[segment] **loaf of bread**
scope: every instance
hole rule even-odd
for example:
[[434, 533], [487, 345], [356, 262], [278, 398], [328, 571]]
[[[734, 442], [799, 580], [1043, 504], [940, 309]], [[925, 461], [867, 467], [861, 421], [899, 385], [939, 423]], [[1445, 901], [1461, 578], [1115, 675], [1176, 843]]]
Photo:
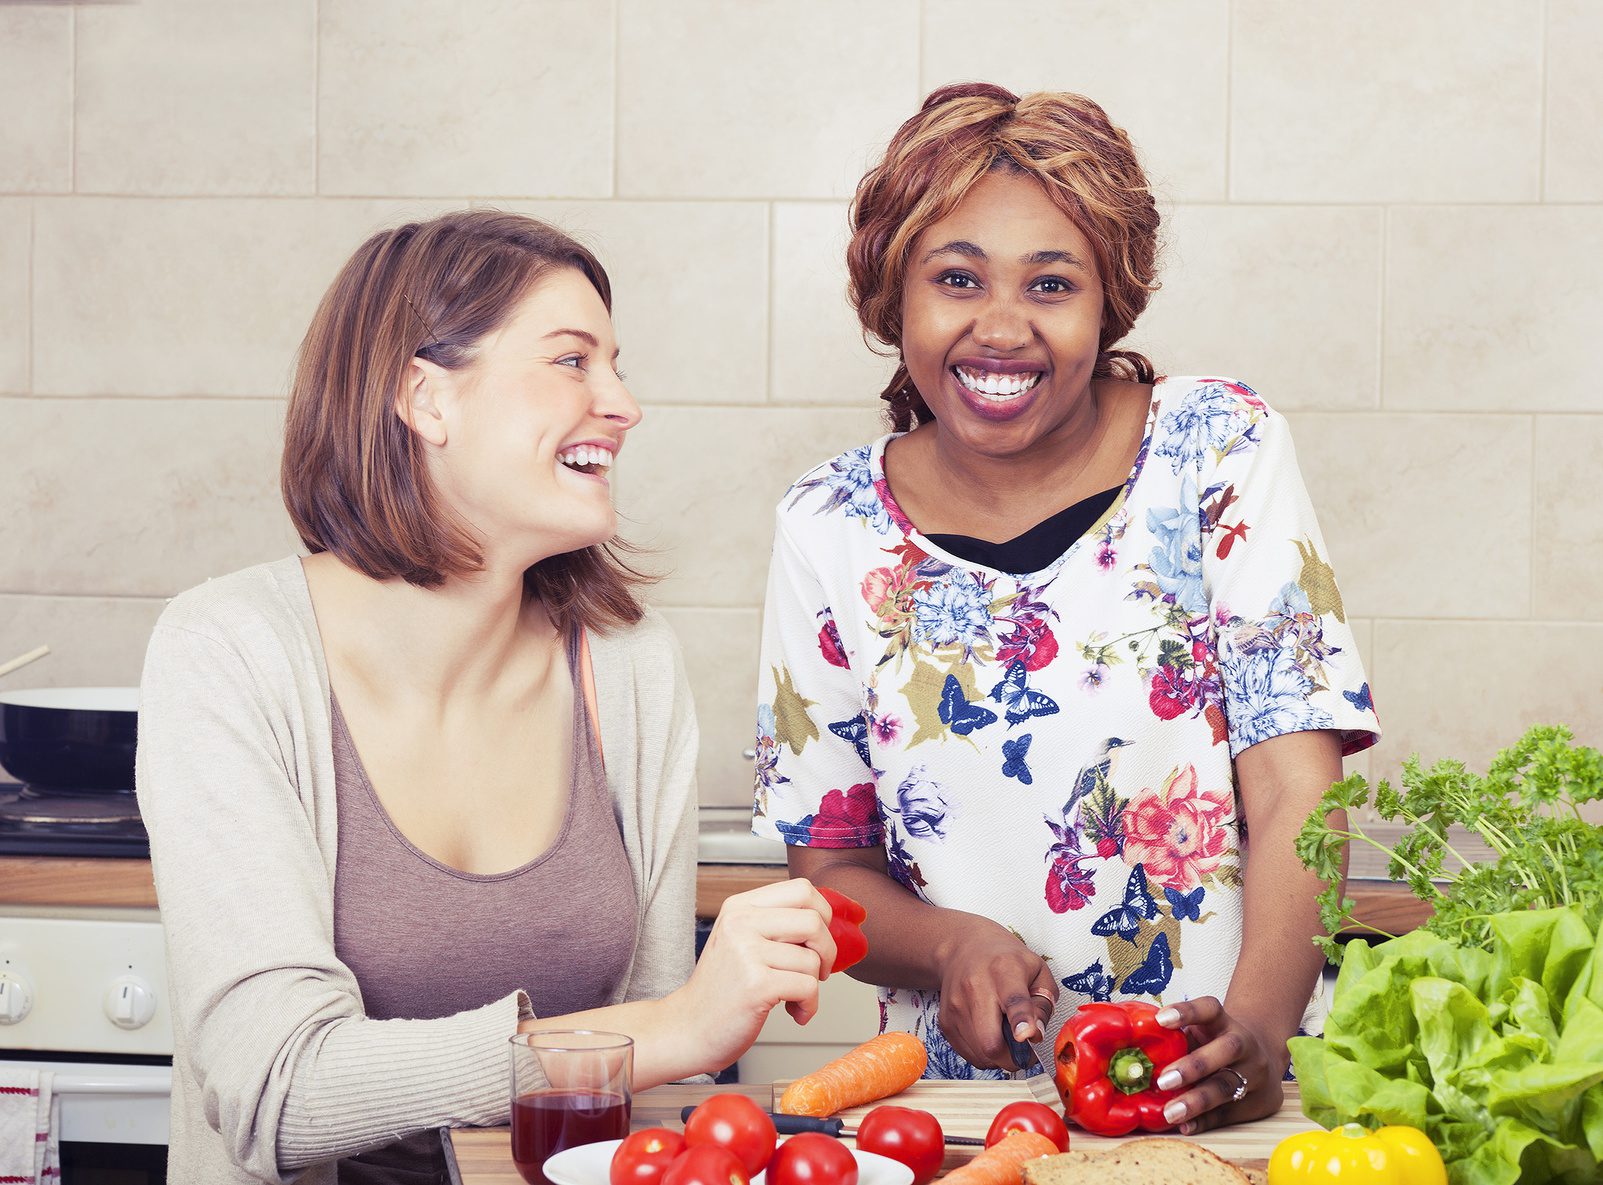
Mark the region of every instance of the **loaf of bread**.
[[1025, 1185], [1247, 1185], [1254, 1180], [1241, 1169], [1200, 1146], [1180, 1138], [1142, 1138], [1100, 1152], [1071, 1152], [1027, 1162], [1024, 1169]]

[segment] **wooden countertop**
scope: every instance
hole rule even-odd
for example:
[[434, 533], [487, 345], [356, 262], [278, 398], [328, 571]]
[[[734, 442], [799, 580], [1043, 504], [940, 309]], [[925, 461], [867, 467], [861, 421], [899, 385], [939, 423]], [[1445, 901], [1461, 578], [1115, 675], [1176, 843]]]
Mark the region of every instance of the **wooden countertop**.
[[156, 899], [149, 859], [129, 859], [43, 857], [0, 857], [0, 905], [156, 907]]
[[[134, 859], [27, 857], [0, 857], [0, 905], [115, 906], [154, 907], [157, 903], [148, 860]], [[1415, 928], [1430, 917], [1430, 907], [1413, 896], [1405, 886], [1382, 879], [1355, 876], [1349, 880], [1348, 893], [1357, 903], [1354, 912], [1358, 921], [1398, 935]], [[697, 887], [697, 916], [714, 917], [726, 897], [784, 878], [786, 871], [780, 865], [700, 865]], [[1359, 937], [1366, 932], [1357, 925], [1348, 932]]]
[[[1048, 1076], [1040, 1075], [1026, 1081], [948, 1082], [923, 1081], [885, 1102], [928, 1110], [938, 1117], [946, 1134], [983, 1137], [997, 1110], [1010, 1101], [1033, 1098], [1059, 1109], [1057, 1095]], [[1272, 1150], [1285, 1136], [1317, 1126], [1301, 1115], [1299, 1096], [1294, 1085], [1288, 1085], [1287, 1097], [1280, 1111], [1265, 1120], [1207, 1132], [1192, 1141], [1246, 1168], [1263, 1169]], [[511, 1160], [509, 1131], [505, 1128], [455, 1129], [448, 1133], [455, 1185], [524, 1185]], [[753, 1098], [767, 1109], [777, 1091], [768, 1083], [726, 1087], [669, 1085], [642, 1092], [634, 1098], [632, 1127], [664, 1126], [681, 1130], [680, 1109], [719, 1091], [736, 1090]], [[1109, 1139], [1071, 1129], [1071, 1149], [1089, 1151], [1126, 1142], [1127, 1138]], [[949, 1146], [943, 1173], [974, 1157], [978, 1148]], [[870, 1108], [861, 1106], [842, 1113], [848, 1127], [853, 1127]]]

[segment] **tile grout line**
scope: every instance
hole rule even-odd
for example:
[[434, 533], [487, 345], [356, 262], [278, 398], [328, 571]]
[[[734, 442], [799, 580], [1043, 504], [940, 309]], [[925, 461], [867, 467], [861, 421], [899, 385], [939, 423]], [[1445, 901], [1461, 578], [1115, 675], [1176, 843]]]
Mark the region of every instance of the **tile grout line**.
[[1528, 574], [1529, 582], [1528, 613], [1532, 621], [1537, 620], [1538, 594], [1537, 564], [1535, 543], [1538, 527], [1538, 469], [1537, 448], [1538, 416], [1533, 413], [1530, 417], [1530, 506], [1528, 539], [1531, 545]]
[[[788, 194], [711, 195], [626, 195], [613, 197], [597, 194], [485, 194], [474, 192], [450, 194], [392, 193], [250, 193], [142, 192], [55, 190], [0, 190], [0, 197], [74, 197], [97, 200], [161, 201], [307, 202], [317, 200], [327, 201], [417, 203], [473, 203], [490, 206], [499, 203], [588, 203], [658, 205], [756, 205], [777, 202], [813, 205], [838, 205], [849, 197]], [[1173, 200], [1174, 209], [1364, 210], [1377, 207], [1375, 200], [1329, 201], [1283, 201], [1254, 199], [1249, 201], [1211, 200]], [[1543, 208], [1597, 210], [1599, 201], [1578, 199], [1536, 202], [1526, 201], [1402, 201], [1385, 203], [1387, 209], [1492, 210], [1526, 210], [1539, 203]]]
[[1377, 410], [1386, 410], [1387, 332], [1387, 286], [1392, 228], [1392, 212], [1389, 204], [1380, 207], [1381, 227], [1379, 254], [1376, 333], [1377, 339], [1377, 386], [1375, 394], [1375, 406]]
[[272, 395], [206, 395], [202, 394], [84, 393], [63, 394], [59, 393], [0, 393], [0, 401], [55, 402], [59, 403], [130, 402], [178, 402], [234, 404], [271, 403], [280, 404], [287, 402], [288, 394]]
[[1551, 0], [1541, 0], [1539, 21], [1538, 62], [1539, 101], [1537, 202], [1542, 203], [1546, 199], [1548, 136], [1548, 47], [1550, 35], [1551, 9]]
[[741, 613], [760, 612], [763, 606], [757, 602], [718, 605], [703, 603], [671, 604], [661, 605], [665, 610], [676, 612], [685, 611], [723, 613]]
[[925, 38], [927, 27], [926, 10], [929, 0], [917, 0], [916, 10], [915, 59], [915, 94], [913, 102], [918, 103], [926, 91], [928, 86], [925, 70]]
[[321, 16], [321, 0], [312, 0], [312, 13], [313, 17], [312, 40], [313, 74], [312, 80], [313, 102], [312, 122], [313, 138], [312, 144], [313, 162], [313, 196], [321, 196], [321, 41], [322, 37]]
[[611, 179], [610, 199], [617, 200], [620, 193], [621, 54], [621, 6], [624, 0], [612, 0], [612, 58], [613, 72], [611, 94], [612, 103], [611, 151], [610, 171]]
[[78, 64], [79, 38], [78, 34], [79, 12], [78, 6], [73, 4], [68, 32], [70, 42], [69, 65], [69, 94], [71, 107], [68, 132], [68, 193], [77, 193], [76, 158], [76, 129], [78, 117]]
[[[1495, 628], [1510, 627], [1549, 627], [1557, 629], [1603, 628], [1603, 619], [1553, 619], [1470, 617], [1428, 615], [1415, 617], [1354, 614], [1354, 618], [1368, 621], [1371, 625], [1372, 673], [1378, 665], [1379, 650], [1374, 631], [1383, 626], [1413, 627], [1439, 625]], [[176, 595], [179, 590], [172, 592], [101, 592], [0, 589], [0, 597], [70, 600], [110, 600], [135, 602], [162, 601]], [[763, 607], [760, 603], [716, 604], [653, 600], [653, 607], [667, 612], [761, 613]], [[1384, 680], [1371, 678], [1372, 684], [1380, 685]]]
[[767, 208], [765, 266], [765, 344], [766, 348], [764, 406], [774, 406], [774, 395], [777, 384], [775, 338], [775, 286], [777, 239], [776, 227], [777, 219], [777, 203], [769, 203]]
[[28, 331], [25, 355], [25, 386], [29, 395], [34, 394], [34, 360], [37, 328], [35, 285], [35, 266], [37, 231], [37, 203], [32, 200], [28, 201], [28, 218], [27, 305]]
[[1227, 204], [1232, 196], [1233, 162], [1233, 138], [1232, 134], [1233, 116], [1233, 51], [1235, 0], [1226, 0], [1225, 89], [1224, 132], [1224, 193]]
[[6, 590], [0, 589], [0, 599], [9, 597], [63, 600], [107, 600], [133, 602], [163, 602], [177, 595], [180, 590], [170, 593], [132, 593], [128, 592], [108, 593], [86, 592], [51, 592]]
[[1550, 619], [1512, 616], [1498, 617], [1461, 617], [1427, 615], [1418, 617], [1380, 616], [1369, 618], [1377, 625], [1417, 626], [1424, 625], [1480, 626], [1491, 628], [1511, 627], [1535, 627], [1574, 628], [1603, 627], [1603, 620], [1595, 619], [1554, 618]]
[[[1277, 405], [1277, 410], [1292, 419], [1316, 416], [1346, 418], [1369, 416], [1457, 417], [1462, 418], [1501, 419], [1558, 416], [1603, 422], [1603, 410], [1549, 409], [1534, 413], [1528, 410], [1463, 408], [1402, 407], [1383, 410], [1370, 407], [1350, 408], [1285, 407]], [[0, 393], [0, 400], [56, 401], [61, 402], [108, 400], [180, 401], [230, 403], [266, 402], [281, 403], [288, 399], [288, 392], [235, 394], [112, 392], [18, 392]], [[673, 411], [716, 412], [743, 411], [794, 412], [833, 412], [863, 410], [861, 403], [856, 401], [760, 402], [739, 401], [723, 402], [690, 402], [648, 400], [642, 405], [652, 412]]]

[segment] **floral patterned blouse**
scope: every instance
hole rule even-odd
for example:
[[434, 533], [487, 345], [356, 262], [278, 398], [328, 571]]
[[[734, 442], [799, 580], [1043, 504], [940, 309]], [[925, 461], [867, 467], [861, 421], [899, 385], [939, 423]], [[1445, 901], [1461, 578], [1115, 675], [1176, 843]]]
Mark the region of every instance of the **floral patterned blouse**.
[[[1144, 998], [1157, 1002], [1225, 993], [1241, 945], [1246, 844], [1232, 760], [1253, 743], [1300, 730], [1338, 729], [1347, 755], [1375, 742], [1379, 722], [1284, 420], [1247, 386], [1218, 378], [1162, 378], [1155, 386], [1142, 443], [1125, 487], [1103, 519], [1045, 570], [1012, 576], [950, 556], [921, 535], [896, 505], [883, 474], [886, 437], [822, 464], [796, 482], [779, 506], [763, 632], [753, 831], [795, 845], [886, 848], [892, 876], [929, 903], [994, 918], [1045, 958], [1063, 986], [1045, 1049], [1074, 1008], [1089, 1000]], [[938, 993], [881, 988], [881, 1025], [918, 1034], [929, 1048], [931, 1077], [992, 1077], [957, 1056], [938, 1029]], [[1318, 1031], [1317, 995], [1304, 1024]]]

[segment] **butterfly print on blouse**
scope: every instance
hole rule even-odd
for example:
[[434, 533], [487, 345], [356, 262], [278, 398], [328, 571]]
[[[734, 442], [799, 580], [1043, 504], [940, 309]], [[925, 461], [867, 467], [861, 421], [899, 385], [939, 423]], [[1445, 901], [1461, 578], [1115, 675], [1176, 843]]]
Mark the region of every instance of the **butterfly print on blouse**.
[[1150, 921], [1158, 916], [1159, 906], [1149, 891], [1144, 866], [1137, 864], [1128, 879], [1123, 902], [1097, 919], [1090, 931], [1099, 936], [1117, 935], [1122, 938], [1133, 941], [1142, 920]]
[[940, 720], [959, 736], [967, 736], [976, 729], [990, 725], [997, 720], [996, 714], [983, 706], [977, 701], [969, 701], [955, 675], [948, 674], [944, 683], [938, 710]]
[[1006, 666], [1004, 677], [990, 690], [989, 698], [1005, 708], [1005, 718], [1010, 727], [1031, 718], [1052, 715], [1060, 711], [1059, 705], [1044, 693], [1027, 687], [1027, 670], [1023, 661], [1015, 659]]

